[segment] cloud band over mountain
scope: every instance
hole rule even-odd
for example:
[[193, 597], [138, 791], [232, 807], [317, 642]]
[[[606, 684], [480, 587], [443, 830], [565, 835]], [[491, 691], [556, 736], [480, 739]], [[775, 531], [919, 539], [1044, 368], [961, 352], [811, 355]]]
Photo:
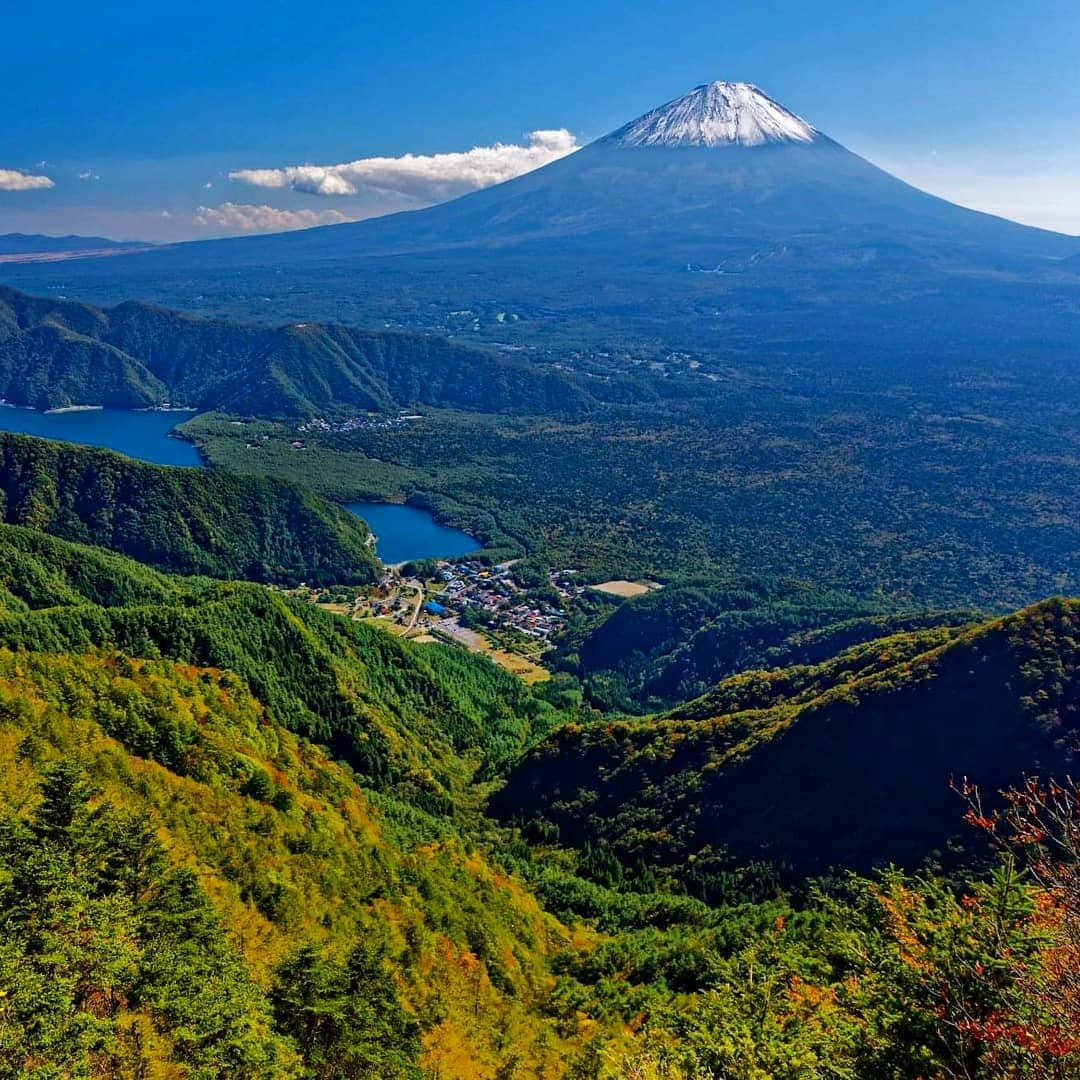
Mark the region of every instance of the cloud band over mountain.
[[424, 155], [405, 154], [399, 157], [372, 157], [335, 165], [302, 165], [271, 169], [242, 169], [229, 173], [230, 179], [266, 189], [288, 189], [325, 196], [354, 196], [364, 189], [407, 196], [418, 200], [438, 201], [503, 182], [565, 156], [579, 148], [576, 137], [565, 128], [531, 131], [526, 145], [500, 143], [467, 151]]
[[194, 221], [196, 225], [236, 233], [278, 232], [346, 222], [353, 219], [336, 210], [313, 210], [309, 209], [285, 210], [263, 205], [240, 204], [227, 202], [215, 207], [200, 206], [195, 212]]

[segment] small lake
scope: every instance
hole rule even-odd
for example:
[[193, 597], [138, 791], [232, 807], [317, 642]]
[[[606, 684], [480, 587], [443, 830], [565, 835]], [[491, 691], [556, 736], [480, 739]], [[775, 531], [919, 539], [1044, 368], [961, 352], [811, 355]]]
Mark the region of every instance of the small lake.
[[15, 432], [76, 443], [112, 449], [132, 457], [158, 464], [181, 466], [200, 466], [202, 462], [196, 447], [190, 442], [169, 436], [169, 432], [191, 414], [156, 411], [88, 410], [54, 413], [45, 413], [23, 408], [0, 407], [0, 430]]
[[[0, 407], [0, 430], [9, 431], [115, 450], [134, 458], [158, 464], [178, 466], [201, 466], [203, 462], [195, 446], [188, 441], [170, 436], [171, 430], [189, 414], [156, 411], [84, 410], [48, 414], [28, 409]], [[463, 531], [438, 524], [429, 512], [418, 507], [387, 503], [359, 502], [345, 507], [367, 522], [377, 537], [377, 554], [385, 563], [396, 563], [425, 558], [452, 558], [477, 550], [482, 544]]]
[[427, 558], [452, 558], [475, 551], [483, 545], [464, 531], [438, 524], [429, 512], [418, 507], [386, 503], [360, 502], [348, 504], [344, 507], [364, 520], [376, 535], [376, 551], [381, 561], [391, 564]]

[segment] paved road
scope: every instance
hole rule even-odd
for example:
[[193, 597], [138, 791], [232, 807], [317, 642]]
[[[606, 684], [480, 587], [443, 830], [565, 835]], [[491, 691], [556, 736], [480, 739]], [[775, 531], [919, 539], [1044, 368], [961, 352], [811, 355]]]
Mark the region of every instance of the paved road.
[[411, 620], [405, 632], [407, 634], [412, 632], [416, 625], [424, 597], [424, 589], [422, 583], [415, 579], [409, 579], [402, 582], [402, 586], [408, 586], [412, 587], [416, 590], [417, 596]]

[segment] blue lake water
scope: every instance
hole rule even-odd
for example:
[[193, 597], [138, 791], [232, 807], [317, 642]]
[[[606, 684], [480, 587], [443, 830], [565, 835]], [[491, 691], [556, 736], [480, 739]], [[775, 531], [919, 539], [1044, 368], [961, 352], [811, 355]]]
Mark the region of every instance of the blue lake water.
[[460, 530], [438, 524], [429, 512], [417, 507], [397, 504], [362, 502], [347, 504], [346, 508], [364, 520], [376, 535], [376, 551], [382, 561], [391, 564], [426, 558], [453, 558], [477, 550], [481, 545], [479, 541]]
[[[193, 443], [170, 436], [169, 432], [186, 418], [185, 414], [148, 411], [90, 410], [47, 414], [27, 409], [0, 407], [0, 429], [82, 444], [109, 448], [144, 461], [175, 466], [199, 466], [203, 463]], [[384, 503], [361, 502], [348, 505], [348, 509], [366, 521], [376, 535], [378, 556], [388, 564], [433, 557], [451, 558], [474, 551], [482, 545], [463, 531], [437, 524], [429, 512], [418, 507]]]
[[202, 465], [199, 453], [193, 444], [181, 439], [169, 437], [169, 432], [179, 423], [188, 418], [188, 414], [150, 411], [91, 410], [48, 414], [27, 409], [2, 407], [0, 411], [0, 430], [16, 432], [116, 450], [135, 458], [159, 464], [186, 466]]

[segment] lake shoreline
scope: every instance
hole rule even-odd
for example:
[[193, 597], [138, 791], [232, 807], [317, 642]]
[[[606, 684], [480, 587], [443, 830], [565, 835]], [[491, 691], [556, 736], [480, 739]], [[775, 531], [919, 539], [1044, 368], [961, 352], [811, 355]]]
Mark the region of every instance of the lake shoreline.
[[439, 523], [430, 509], [406, 502], [374, 501], [360, 501], [340, 504], [348, 511], [354, 514], [367, 524], [374, 538], [376, 554], [385, 565], [393, 566], [424, 559], [454, 559], [479, 551], [483, 546], [481, 541], [459, 529]]
[[72, 406], [43, 411], [16, 406], [0, 410], [0, 430], [41, 438], [108, 449], [157, 465], [206, 468], [206, 463], [196, 443], [174, 432], [177, 422], [176, 416], [155, 410], [117, 410], [96, 406]]
[[[209, 468], [198, 443], [177, 431], [177, 413], [189, 414], [195, 410], [177, 407], [128, 410], [107, 409], [102, 406], [75, 405], [44, 411], [14, 406], [0, 412], [0, 430], [82, 445], [103, 447], [142, 461], [172, 467]], [[438, 522], [432, 509], [407, 502], [360, 501], [339, 504], [369, 525], [376, 554], [388, 566], [429, 558], [457, 558], [480, 551], [484, 543], [464, 531]]]

